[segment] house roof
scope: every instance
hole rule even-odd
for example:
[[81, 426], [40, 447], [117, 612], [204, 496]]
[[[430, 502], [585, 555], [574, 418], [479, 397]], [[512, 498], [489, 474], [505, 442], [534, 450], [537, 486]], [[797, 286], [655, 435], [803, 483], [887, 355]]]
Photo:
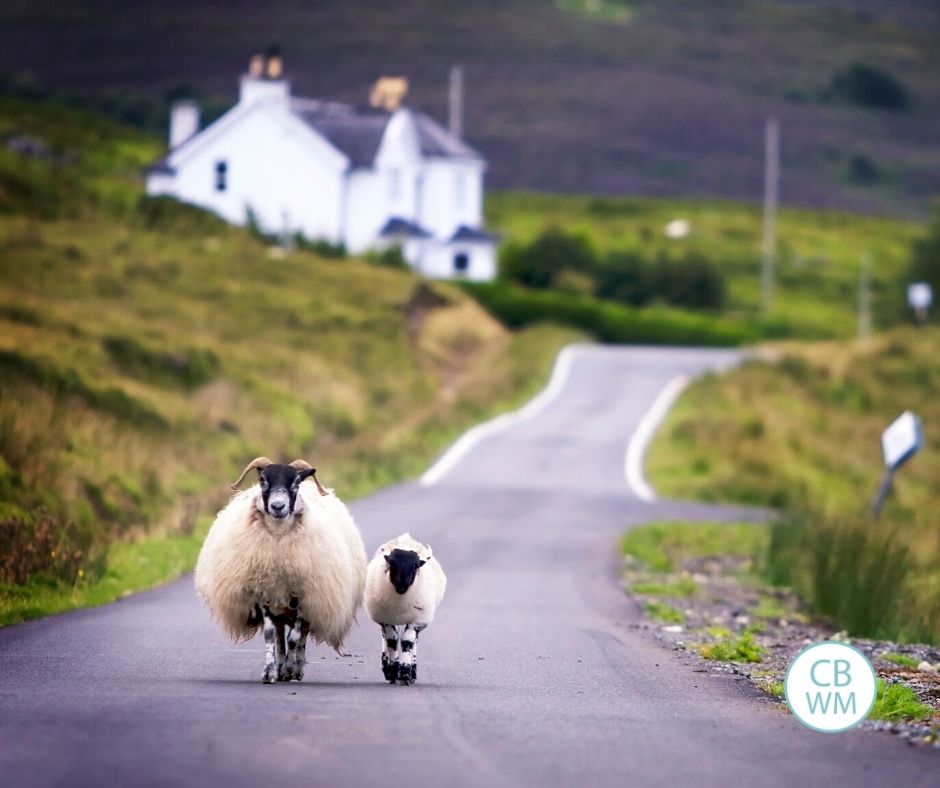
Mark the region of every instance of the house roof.
[[415, 223], [409, 220], [398, 217], [391, 217], [385, 224], [379, 234], [383, 238], [395, 237], [399, 238], [404, 237], [418, 239], [427, 239], [433, 237], [432, 234]]
[[459, 242], [483, 242], [494, 243], [499, 240], [499, 236], [493, 234], [487, 233], [482, 230], [461, 225], [450, 238], [448, 243]]
[[155, 161], [145, 169], [145, 174], [156, 174], [175, 175], [177, 171], [169, 165], [166, 155]]
[[354, 167], [364, 167], [372, 164], [379, 149], [390, 114], [384, 110], [358, 109], [342, 103], [302, 99], [292, 99], [290, 106], [292, 113], [324, 137], [335, 147], [346, 155]]
[[[383, 109], [355, 107], [338, 102], [293, 98], [290, 105], [291, 112], [324, 137], [347, 156], [354, 167], [364, 167], [372, 165], [380, 147], [385, 130], [393, 114]], [[483, 158], [480, 154], [455, 137], [428, 116], [415, 110], [410, 110], [414, 120], [421, 154], [430, 158]]]

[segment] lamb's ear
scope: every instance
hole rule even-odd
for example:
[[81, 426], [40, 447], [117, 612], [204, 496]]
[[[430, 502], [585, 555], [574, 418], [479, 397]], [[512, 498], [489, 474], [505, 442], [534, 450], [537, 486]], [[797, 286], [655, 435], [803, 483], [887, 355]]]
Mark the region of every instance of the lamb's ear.
[[424, 566], [427, 562], [427, 560], [419, 560], [419, 567]]
[[383, 554], [386, 564], [390, 565], [391, 564], [390, 555], [388, 554]]

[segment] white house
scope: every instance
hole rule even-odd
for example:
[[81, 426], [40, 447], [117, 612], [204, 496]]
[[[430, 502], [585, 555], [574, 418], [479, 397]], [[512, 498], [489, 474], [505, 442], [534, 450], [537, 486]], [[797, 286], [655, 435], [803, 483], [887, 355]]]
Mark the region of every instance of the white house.
[[169, 153], [147, 171], [146, 189], [149, 195], [167, 195], [211, 209], [233, 224], [244, 225], [252, 213], [263, 230], [274, 233], [302, 233], [306, 238], [342, 244], [353, 254], [400, 244], [405, 259], [416, 269], [432, 277], [488, 280], [496, 276], [496, 237], [482, 230], [483, 176], [487, 165], [481, 155], [426, 115], [400, 104], [408, 85], [401, 79], [378, 80], [367, 109], [329, 101], [293, 97], [278, 56], [254, 57], [248, 74], [241, 78], [238, 104], [200, 132], [198, 107], [191, 102], [178, 102], [172, 109]]

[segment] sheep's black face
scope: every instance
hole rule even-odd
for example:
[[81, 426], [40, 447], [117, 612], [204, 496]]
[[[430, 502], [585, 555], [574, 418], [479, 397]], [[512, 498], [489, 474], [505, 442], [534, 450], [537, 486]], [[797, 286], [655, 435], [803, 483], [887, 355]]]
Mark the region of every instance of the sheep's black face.
[[276, 520], [283, 520], [294, 514], [299, 484], [313, 473], [313, 469], [303, 470], [298, 470], [288, 465], [272, 464], [259, 471], [259, 479], [261, 488], [263, 509], [264, 513]]
[[390, 580], [397, 593], [402, 596], [414, 583], [418, 570], [426, 562], [421, 560], [415, 551], [404, 550], [395, 548], [386, 558]]

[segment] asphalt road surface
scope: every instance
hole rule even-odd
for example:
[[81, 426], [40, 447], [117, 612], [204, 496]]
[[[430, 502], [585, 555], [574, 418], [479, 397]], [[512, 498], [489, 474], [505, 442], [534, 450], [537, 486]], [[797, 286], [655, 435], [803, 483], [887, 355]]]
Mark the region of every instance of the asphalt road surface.
[[430, 786], [851, 785], [940, 786], [940, 758], [884, 735], [857, 731], [830, 736], [806, 730], [743, 681], [693, 671], [685, 661], [632, 626], [641, 614], [617, 586], [617, 538], [627, 527], [656, 518], [741, 518], [755, 515], [735, 508], [640, 500], [628, 490], [623, 472], [626, 441], [661, 389], [677, 375], [731, 363], [733, 355], [715, 351], [579, 348], [560, 394], [534, 416], [484, 438], [432, 486], [401, 484], [353, 505], [369, 551], [404, 529], [431, 543], [449, 576], [447, 597], [418, 644], [419, 680], [411, 687], [386, 685], [379, 668], [380, 633], [363, 612], [347, 644], [352, 657], [338, 657], [325, 647], [310, 648], [305, 682], [262, 686], [261, 639], [235, 648], [220, 635], [195, 597], [190, 577], [110, 606], [67, 614], [0, 630], [0, 786], [112, 786], [245, 785]]

